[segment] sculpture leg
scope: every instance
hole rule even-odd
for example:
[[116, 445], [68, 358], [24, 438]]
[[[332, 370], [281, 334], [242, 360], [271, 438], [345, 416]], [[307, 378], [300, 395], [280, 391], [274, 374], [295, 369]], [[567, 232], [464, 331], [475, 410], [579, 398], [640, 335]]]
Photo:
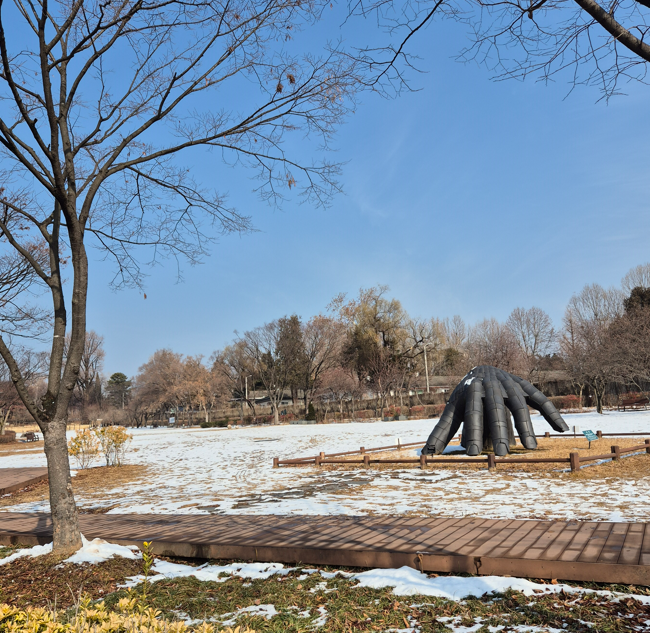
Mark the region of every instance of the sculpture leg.
[[508, 432], [505, 407], [500, 384], [497, 380], [486, 380], [483, 385], [485, 390], [484, 410], [485, 408], [485, 421], [491, 437], [495, 455], [502, 456], [508, 454], [509, 450]]
[[537, 449], [537, 443], [524, 392], [519, 385], [508, 377], [501, 381], [507, 393], [506, 405], [512, 413], [514, 418], [516, 429], [523, 446], [528, 449]]
[[457, 432], [462, 422], [463, 418], [465, 403], [464, 391], [460, 391], [452, 395], [443, 412], [439, 421], [431, 433], [422, 451], [423, 454], [438, 454], [442, 453], [449, 442]]
[[507, 424], [509, 448], [514, 448], [516, 445], [516, 440], [514, 430], [512, 417], [507, 407], [506, 406], [505, 411]]
[[482, 451], [483, 447], [483, 399], [484, 391], [483, 386], [480, 380], [474, 380], [467, 388], [466, 394], [463, 431], [462, 442], [462, 446], [467, 450], [467, 454], [471, 456], [479, 455]]
[[516, 376], [511, 376], [520, 386], [523, 391], [526, 395], [526, 403], [540, 412], [553, 429], [559, 432], [566, 432], [569, 428], [555, 407], [544, 394], [527, 381]]

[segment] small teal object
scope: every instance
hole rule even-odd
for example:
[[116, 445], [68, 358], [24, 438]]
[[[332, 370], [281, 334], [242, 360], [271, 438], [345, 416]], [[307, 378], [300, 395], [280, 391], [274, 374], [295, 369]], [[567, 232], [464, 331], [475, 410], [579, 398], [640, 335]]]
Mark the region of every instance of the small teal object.
[[583, 433], [587, 440], [591, 442], [599, 439], [597, 435], [591, 430], [584, 430]]

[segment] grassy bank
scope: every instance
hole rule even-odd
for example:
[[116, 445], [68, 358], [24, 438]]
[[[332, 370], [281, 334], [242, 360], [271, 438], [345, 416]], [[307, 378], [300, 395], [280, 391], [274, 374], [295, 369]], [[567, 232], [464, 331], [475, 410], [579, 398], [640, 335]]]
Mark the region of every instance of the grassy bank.
[[[529, 596], [516, 591], [452, 600], [420, 595], [397, 596], [391, 588], [375, 589], [359, 587], [357, 580], [339, 575], [328, 577], [334, 568], [313, 569], [297, 568], [285, 574], [256, 580], [223, 575], [223, 582], [197, 580], [193, 577], [175, 578], [148, 583], [146, 605], [158, 611], [164, 620], [194, 622], [208, 620], [218, 629], [233, 626], [249, 627], [254, 630], [280, 633], [318, 631], [338, 632], [416, 630], [436, 632], [464, 632], [489, 633], [515, 631], [621, 632], [647, 630], [650, 619], [650, 607], [629, 595], [650, 595], [648, 588], [614, 585], [591, 585], [593, 589], [602, 589], [629, 594], [617, 597], [583, 593], [539, 593]], [[18, 559], [3, 566], [0, 575], [0, 602], [19, 607], [39, 606], [66, 610], [79, 605], [83, 595], [94, 601], [102, 600], [109, 611], [119, 611], [119, 599], [142, 597], [142, 584], [130, 589], [120, 588], [129, 578], [143, 573], [143, 561], [116, 558], [94, 565], [65, 563], [51, 555]], [[0, 556], [11, 554], [14, 548], [3, 548]]]

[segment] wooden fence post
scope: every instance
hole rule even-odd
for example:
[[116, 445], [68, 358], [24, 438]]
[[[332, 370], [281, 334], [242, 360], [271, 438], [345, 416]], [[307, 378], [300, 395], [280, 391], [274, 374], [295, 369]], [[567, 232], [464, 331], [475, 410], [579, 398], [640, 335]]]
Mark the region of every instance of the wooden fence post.
[[367, 469], [368, 468], [370, 464], [369, 463], [370, 460], [369, 455], [364, 455], [364, 465]]
[[599, 430], [596, 432], [596, 436], [597, 435], [599, 439], [602, 439], [603, 434], [602, 430]]
[[611, 449], [612, 456], [613, 460], [618, 460], [621, 458], [620, 447], [618, 446], [612, 446]]
[[321, 460], [325, 458], [325, 453], [320, 451], [319, 456]]
[[580, 458], [579, 453], [575, 452], [571, 452], [573, 453], [570, 453], [570, 465], [571, 471], [576, 471], [580, 469], [581, 468], [580, 463]]
[[488, 470], [491, 470], [496, 469], [496, 456], [493, 454], [488, 454], [487, 457]]
[[420, 467], [421, 469], [425, 469], [426, 467], [426, 456], [423, 454], [421, 454], [420, 457]]
[[321, 466], [321, 457], [320, 455], [315, 458], [315, 465], [319, 467]]
[[645, 442], [646, 449], [646, 453], [650, 454], [650, 439], [645, 439], [644, 444]]
[[279, 459], [278, 457], [274, 457], [273, 460], [273, 468], [278, 468], [279, 466]]
[[360, 454], [365, 454], [365, 447], [361, 446], [363, 447], [360, 447]]

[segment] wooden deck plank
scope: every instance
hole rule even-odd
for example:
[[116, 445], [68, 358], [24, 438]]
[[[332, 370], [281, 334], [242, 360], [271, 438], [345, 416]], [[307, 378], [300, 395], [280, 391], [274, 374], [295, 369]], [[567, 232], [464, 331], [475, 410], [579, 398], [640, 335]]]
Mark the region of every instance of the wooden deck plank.
[[581, 562], [596, 562], [598, 559], [601, 553], [613, 526], [613, 524], [603, 523], [598, 525], [590, 537], [577, 560]]
[[48, 479], [48, 471], [46, 467], [28, 467], [26, 468], [0, 468], [0, 495], [8, 494], [22, 489]]
[[637, 565], [639, 561], [644, 534], [644, 524], [630, 524], [620, 556], [617, 562], [629, 565]]
[[[236, 558], [293, 563], [348, 565], [362, 567], [389, 567], [408, 565], [432, 571], [465, 571], [482, 574], [499, 574], [650, 585], [650, 524], [471, 519], [463, 518], [298, 516], [220, 515], [80, 515], [80, 527], [87, 536], [141, 545], [143, 540], [152, 540], [159, 553], [200, 558]], [[48, 514], [0, 512], [0, 542], [45, 542], [45, 538], [51, 539], [52, 525]]]
[[603, 562], [617, 562], [621, 554], [626, 538], [629, 526], [629, 524], [623, 523], [614, 524], [597, 560]]

